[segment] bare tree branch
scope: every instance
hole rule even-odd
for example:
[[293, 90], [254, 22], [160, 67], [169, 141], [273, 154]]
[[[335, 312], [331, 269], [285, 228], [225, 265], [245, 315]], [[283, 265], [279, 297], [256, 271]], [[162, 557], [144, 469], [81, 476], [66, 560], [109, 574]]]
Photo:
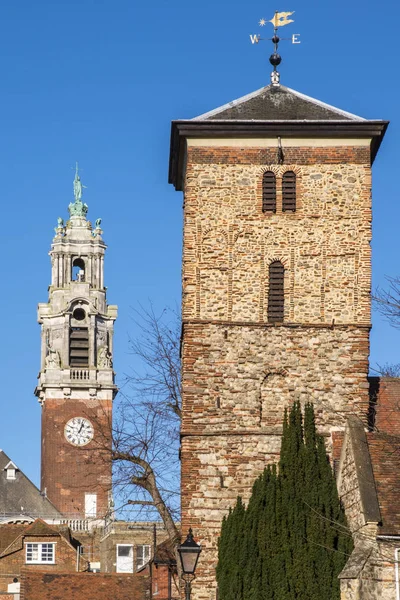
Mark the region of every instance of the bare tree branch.
[[388, 289], [382, 289], [378, 287], [372, 297], [373, 302], [376, 309], [391, 325], [397, 328], [400, 328], [400, 276], [394, 277], [387, 276], [386, 279], [388, 283]]

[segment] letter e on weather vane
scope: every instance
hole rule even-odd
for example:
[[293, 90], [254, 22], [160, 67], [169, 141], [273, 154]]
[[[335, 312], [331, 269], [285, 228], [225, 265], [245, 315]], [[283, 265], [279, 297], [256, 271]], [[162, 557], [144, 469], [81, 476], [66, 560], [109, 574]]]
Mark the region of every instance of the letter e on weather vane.
[[[274, 69], [271, 75], [271, 82], [273, 86], [280, 86], [280, 76], [277, 71], [277, 67], [281, 62], [281, 57], [278, 53], [278, 45], [281, 40], [290, 40], [294, 44], [299, 44], [302, 42], [299, 40], [300, 34], [292, 34], [292, 38], [280, 38], [277, 34], [278, 28], [294, 22], [294, 20], [289, 18], [294, 14], [294, 11], [290, 12], [275, 12], [274, 17], [268, 21], [263, 18], [259, 20], [259, 26], [263, 27], [268, 22], [272, 23], [274, 27], [274, 34], [272, 38], [267, 38], [274, 43], [274, 51], [269, 60]], [[252, 44], [257, 44], [265, 38], [261, 38], [259, 34], [250, 34], [250, 39]]]

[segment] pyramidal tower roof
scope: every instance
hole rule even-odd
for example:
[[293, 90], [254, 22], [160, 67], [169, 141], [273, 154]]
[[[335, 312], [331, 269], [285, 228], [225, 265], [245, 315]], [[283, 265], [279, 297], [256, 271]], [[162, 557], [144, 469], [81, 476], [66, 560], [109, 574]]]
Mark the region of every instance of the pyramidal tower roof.
[[219, 138], [223, 139], [234, 138], [333, 138], [350, 139], [368, 139], [370, 143], [372, 164], [376, 155], [388, 125], [388, 121], [378, 120], [369, 120], [337, 108], [284, 86], [271, 84], [208, 112], [188, 120], [177, 120], [172, 122], [169, 180], [178, 190], [182, 189], [185, 164], [186, 141], [192, 138]]
[[269, 85], [256, 91], [192, 119], [193, 121], [216, 120], [256, 120], [260, 121], [291, 120], [313, 121], [324, 120], [335, 120], [366, 121], [363, 118], [339, 109], [313, 98], [281, 85], [277, 86]]

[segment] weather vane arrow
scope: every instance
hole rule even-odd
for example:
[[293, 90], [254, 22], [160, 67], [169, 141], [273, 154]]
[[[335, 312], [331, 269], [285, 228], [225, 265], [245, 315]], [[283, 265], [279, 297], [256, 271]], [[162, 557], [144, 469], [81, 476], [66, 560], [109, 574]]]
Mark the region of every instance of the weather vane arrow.
[[265, 39], [268, 39], [274, 43], [274, 51], [269, 60], [274, 69], [271, 75], [271, 84], [274, 86], [279, 86], [280, 82], [280, 76], [277, 71], [277, 67], [281, 62], [282, 58], [278, 53], [278, 45], [281, 40], [291, 40], [292, 44], [297, 44], [301, 43], [299, 39], [300, 34], [293, 34], [291, 38], [280, 38], [277, 34], [278, 28], [294, 22], [295, 20], [288, 18], [294, 14], [294, 11], [290, 12], [278, 12], [276, 11], [273, 18], [267, 22], [264, 18], [260, 19], [259, 24], [262, 28], [268, 22], [272, 23], [274, 27], [274, 34], [272, 38], [263, 38], [258, 34], [250, 34], [250, 39], [252, 44], [256, 44]]

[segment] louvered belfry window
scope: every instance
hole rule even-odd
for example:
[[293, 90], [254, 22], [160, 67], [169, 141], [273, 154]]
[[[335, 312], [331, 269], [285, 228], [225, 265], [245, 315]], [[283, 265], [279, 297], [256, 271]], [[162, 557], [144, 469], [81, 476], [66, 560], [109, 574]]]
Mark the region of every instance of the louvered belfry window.
[[89, 333], [87, 328], [82, 328], [74, 327], [70, 329], [70, 342], [69, 361], [70, 367], [87, 367], [89, 364]]
[[262, 211], [267, 212], [276, 213], [276, 178], [274, 172], [268, 171], [263, 173], [262, 188]]
[[268, 322], [283, 322], [284, 318], [284, 265], [279, 261], [273, 261], [269, 267], [269, 284], [268, 307]]
[[285, 212], [291, 211], [294, 212], [296, 211], [296, 174], [292, 171], [288, 171], [283, 174], [282, 181], [282, 211]]

